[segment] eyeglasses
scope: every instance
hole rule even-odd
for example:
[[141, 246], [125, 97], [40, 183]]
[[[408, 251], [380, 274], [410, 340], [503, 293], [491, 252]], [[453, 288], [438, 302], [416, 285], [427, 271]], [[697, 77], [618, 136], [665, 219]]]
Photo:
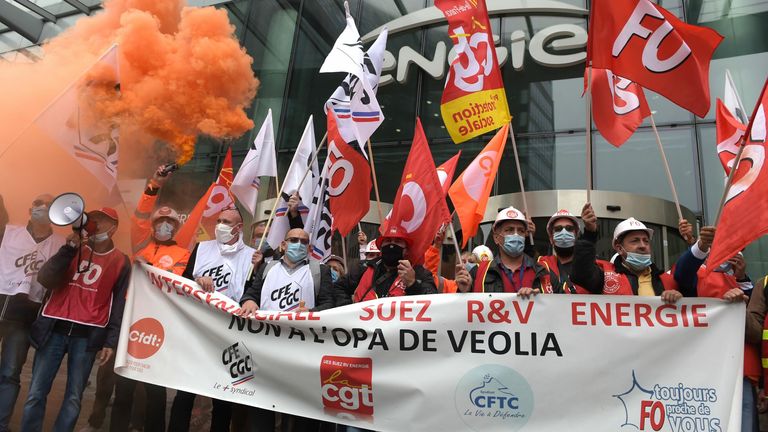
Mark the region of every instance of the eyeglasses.
[[309, 243], [309, 239], [294, 237], [291, 237], [286, 239], [286, 241], [290, 243], [299, 243], [299, 242], [304, 245], [308, 245]]
[[563, 225], [557, 225], [553, 227], [553, 232], [559, 232], [563, 230], [565, 230], [569, 232], [573, 232], [575, 231], [575, 227], [571, 225], [561, 226]]

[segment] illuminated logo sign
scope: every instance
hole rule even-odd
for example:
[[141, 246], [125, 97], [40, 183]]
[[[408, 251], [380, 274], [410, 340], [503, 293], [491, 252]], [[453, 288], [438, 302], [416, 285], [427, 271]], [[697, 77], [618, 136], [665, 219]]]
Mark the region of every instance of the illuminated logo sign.
[[[557, 68], [572, 66], [584, 62], [586, 58], [587, 31], [585, 27], [575, 24], [557, 24], [540, 29], [530, 36], [524, 29], [513, 30], [506, 41], [494, 35], [497, 57], [501, 67], [510, 60], [514, 71], [521, 71], [524, 67], [526, 48], [533, 61], [542, 66]], [[432, 50], [432, 58], [422, 57], [417, 47], [402, 46], [397, 53], [385, 51], [379, 87], [396, 82], [403, 84], [408, 83], [410, 66], [414, 64], [436, 80], [444, 79], [447, 68], [456, 55], [454, 47], [450, 49], [444, 41], [438, 41]], [[488, 16], [558, 16], [586, 19], [589, 10], [554, 0], [487, 0]], [[364, 43], [373, 41], [385, 26], [389, 29], [389, 38], [401, 33], [426, 27], [446, 24], [445, 15], [437, 8], [432, 6], [395, 19], [361, 37]]]

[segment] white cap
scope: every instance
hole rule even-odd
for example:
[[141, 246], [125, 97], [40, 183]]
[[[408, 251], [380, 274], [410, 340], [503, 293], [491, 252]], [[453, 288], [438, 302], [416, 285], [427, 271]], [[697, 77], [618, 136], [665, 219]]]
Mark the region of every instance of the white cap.
[[493, 255], [492, 251], [486, 245], [481, 245], [476, 247], [472, 250], [472, 254], [476, 256], [479, 261], [493, 261]]
[[366, 246], [363, 251], [365, 253], [380, 253], [380, 251], [377, 245], [375, 240], [371, 240]]
[[497, 216], [493, 225], [494, 230], [497, 225], [501, 222], [509, 220], [514, 220], [522, 222], [527, 228], [527, 221], [524, 216], [522, 212], [511, 206], [500, 211]]
[[634, 231], [645, 231], [648, 235], [651, 240], [653, 235], [653, 230], [646, 227], [643, 223], [631, 217], [623, 221], [617, 225], [614, 231], [613, 238], [614, 243], [622, 234], [627, 232]]
[[575, 224], [577, 232], [579, 229], [579, 223], [577, 218], [571, 213], [567, 210], [561, 209], [554, 214], [549, 220], [546, 227], [546, 231], [549, 233], [554, 222], [556, 220], [561, 218], [565, 218], [571, 220]]

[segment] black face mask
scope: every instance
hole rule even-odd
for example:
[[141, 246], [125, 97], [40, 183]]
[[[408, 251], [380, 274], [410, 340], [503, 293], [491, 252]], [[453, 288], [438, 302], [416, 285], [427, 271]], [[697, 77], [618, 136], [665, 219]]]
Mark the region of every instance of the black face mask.
[[389, 244], [382, 247], [381, 250], [381, 258], [384, 264], [389, 267], [393, 267], [397, 266], [398, 262], [403, 259], [404, 248], [395, 244]]

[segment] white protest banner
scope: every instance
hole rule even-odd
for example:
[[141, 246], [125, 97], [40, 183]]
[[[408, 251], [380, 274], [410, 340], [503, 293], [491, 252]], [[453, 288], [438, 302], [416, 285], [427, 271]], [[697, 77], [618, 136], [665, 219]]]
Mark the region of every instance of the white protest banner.
[[285, 313], [258, 312], [252, 321], [226, 313], [239, 310], [238, 304], [216, 293], [205, 293], [191, 281], [138, 263], [134, 268], [115, 365], [117, 373], [126, 377], [229, 401], [376, 430], [389, 431], [514, 431], [522, 429], [540, 431], [691, 431], [732, 431], [740, 428], [744, 323], [744, 307], [712, 299], [685, 299], [674, 305], [665, 305], [657, 298], [602, 296], [541, 295], [527, 301], [510, 294], [463, 294], [386, 298], [321, 312]]

